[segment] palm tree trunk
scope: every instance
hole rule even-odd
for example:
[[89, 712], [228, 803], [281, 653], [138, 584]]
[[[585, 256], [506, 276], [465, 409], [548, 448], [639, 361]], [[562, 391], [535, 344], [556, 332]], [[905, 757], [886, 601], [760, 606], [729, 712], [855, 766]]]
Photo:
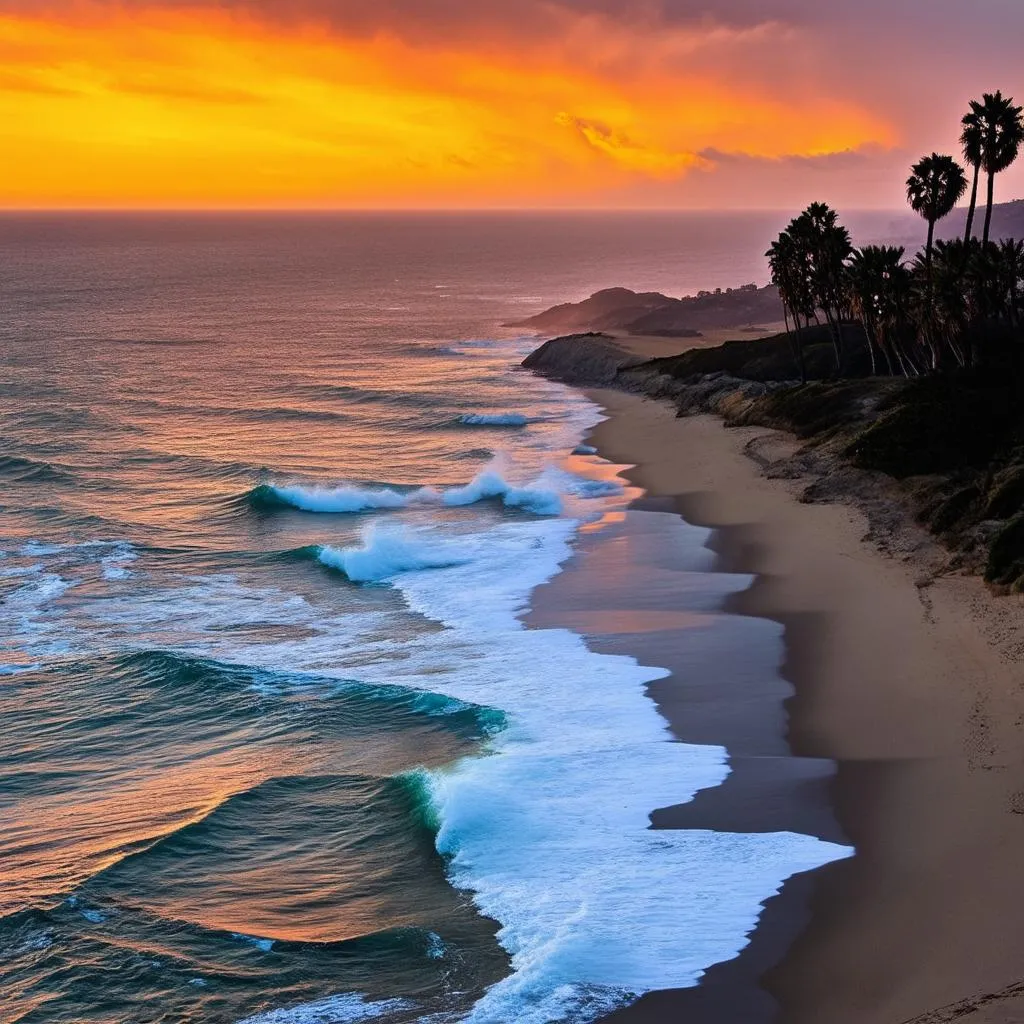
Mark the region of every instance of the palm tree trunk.
[[879, 347], [885, 360], [888, 373], [890, 377], [895, 375], [892, 355], [890, 354], [891, 344], [890, 339], [884, 329], [879, 328], [878, 335]]
[[799, 315], [794, 309], [794, 321], [796, 326], [795, 337], [795, 347], [798, 369], [800, 374], [801, 384], [807, 384], [807, 379], [806, 368], [804, 355], [802, 329], [800, 325]]
[[868, 318], [864, 317], [862, 322], [865, 338], [870, 357], [871, 375], [873, 377], [877, 376], [877, 366], [875, 346], [873, 339], [874, 332], [873, 327], [869, 326]]
[[928, 226], [928, 231], [926, 249], [926, 262], [929, 268], [929, 275], [932, 258], [935, 226], [936, 221], [933, 219], [929, 219]]
[[995, 176], [993, 172], [988, 172], [987, 191], [987, 200], [986, 215], [984, 225], [983, 242], [986, 246], [990, 239], [990, 231], [994, 200], [994, 182]]
[[973, 179], [970, 202], [967, 219], [965, 235], [964, 239], [965, 243], [969, 242], [972, 236], [973, 230], [973, 226], [976, 210], [980, 171], [980, 163], [973, 165]]
[[824, 309], [825, 318], [833, 344], [836, 366], [836, 376], [841, 378], [842, 372], [842, 352], [840, 336], [837, 325], [831, 313], [828, 309]]

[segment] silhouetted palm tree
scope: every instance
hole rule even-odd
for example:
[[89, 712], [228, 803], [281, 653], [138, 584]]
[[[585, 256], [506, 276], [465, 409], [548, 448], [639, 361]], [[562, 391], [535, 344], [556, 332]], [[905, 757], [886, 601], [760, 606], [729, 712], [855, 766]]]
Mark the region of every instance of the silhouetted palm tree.
[[961, 145], [965, 160], [972, 171], [971, 195], [964, 238], [965, 243], [972, 237], [974, 219], [976, 214], [977, 198], [980, 174], [984, 155], [984, 129], [981, 104], [977, 101], [971, 101], [970, 110], [962, 119]]
[[972, 102], [970, 112], [965, 119], [965, 132], [967, 118], [971, 119], [972, 143], [975, 130], [980, 133], [980, 164], [987, 176], [987, 201], [983, 240], [989, 242], [994, 195], [994, 185], [995, 175], [1005, 170], [1015, 161], [1024, 142], [1024, 121], [1022, 108], [1013, 104], [1012, 98], [1002, 96], [1000, 91], [993, 94], [984, 94], [981, 102]]
[[899, 362], [903, 373], [907, 372], [897, 342], [903, 332], [907, 290], [909, 274], [904, 264], [905, 249], [901, 247], [883, 246], [867, 246], [853, 251], [847, 265], [850, 300], [853, 314], [863, 325], [871, 358], [872, 374], [877, 373], [876, 348], [882, 353], [889, 374], [894, 373], [894, 362]]
[[810, 273], [806, 249], [791, 230], [787, 229], [781, 233], [766, 254], [769, 261], [772, 282], [778, 289], [783, 306], [787, 329], [789, 333], [789, 321], [791, 316], [795, 333], [792, 339], [793, 352], [802, 383], [806, 383], [806, 371], [803, 349], [801, 318], [808, 325], [814, 314], [814, 301], [810, 283]]
[[949, 214], [968, 188], [964, 169], [950, 156], [934, 153], [915, 164], [907, 181], [907, 199], [912, 209], [928, 221], [928, 232], [925, 256], [926, 263], [930, 264], [934, 241], [934, 231], [936, 222]]
[[810, 285], [815, 307], [822, 311], [829, 326], [835, 351], [837, 373], [842, 372], [843, 356], [843, 341], [842, 322], [847, 311], [846, 261], [852, 251], [850, 235], [846, 228], [839, 224], [837, 213], [825, 203], [812, 203], [787, 229], [804, 249], [810, 277]]

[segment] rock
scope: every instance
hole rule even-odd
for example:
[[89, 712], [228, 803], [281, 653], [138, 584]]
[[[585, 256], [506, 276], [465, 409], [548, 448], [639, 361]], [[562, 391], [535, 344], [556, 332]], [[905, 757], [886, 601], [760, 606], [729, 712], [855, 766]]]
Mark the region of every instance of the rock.
[[528, 356], [523, 362], [522, 366], [544, 376], [567, 383], [585, 386], [598, 386], [612, 384], [621, 370], [642, 361], [619, 345], [614, 337], [598, 333], [589, 333], [556, 338], [547, 342]]

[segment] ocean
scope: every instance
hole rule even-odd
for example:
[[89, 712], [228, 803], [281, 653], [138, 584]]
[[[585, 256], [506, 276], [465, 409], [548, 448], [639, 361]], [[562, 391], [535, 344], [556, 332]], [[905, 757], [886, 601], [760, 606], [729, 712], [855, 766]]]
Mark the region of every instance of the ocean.
[[[634, 497], [610, 465], [580, 446], [601, 412], [580, 393], [517, 368], [538, 339], [501, 325], [612, 284], [679, 294], [766, 279], [763, 254], [781, 215], [283, 215], [11, 214], [0, 219], [0, 864], [0, 1019], [11, 1024], [329, 1024], [352, 1021], [587, 1022], [654, 990], [695, 985], [704, 969], [738, 954], [763, 902], [791, 875], [829, 861], [844, 851], [806, 835], [650, 831], [649, 814], [721, 783], [730, 770], [724, 748], [674, 742], [644, 687], [666, 672], [594, 651], [573, 631], [523, 627], [533, 592], [568, 564], [583, 527], [597, 535]], [[705, 530], [685, 532], [695, 587], [721, 593]]]

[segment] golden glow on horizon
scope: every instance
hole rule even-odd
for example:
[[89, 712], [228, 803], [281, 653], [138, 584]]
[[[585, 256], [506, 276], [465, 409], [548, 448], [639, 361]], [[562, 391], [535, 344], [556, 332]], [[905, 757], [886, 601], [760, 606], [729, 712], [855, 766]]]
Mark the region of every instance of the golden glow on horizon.
[[0, 107], [6, 152], [0, 179], [0, 207], [428, 207], [520, 205], [600, 205], [649, 183], [677, 182], [683, 200], [687, 176], [716, 173], [715, 152], [760, 159], [827, 154], [896, 142], [892, 126], [858, 105], [808, 88], [734, 85], [734, 76], [687, 70], [704, 37], [692, 33], [623, 34], [595, 17], [583, 16], [556, 42], [412, 45], [391, 35], [348, 38], [323, 26], [275, 26], [213, 10], [152, 10], [135, 16], [95, 7], [64, 18], [0, 16]]

